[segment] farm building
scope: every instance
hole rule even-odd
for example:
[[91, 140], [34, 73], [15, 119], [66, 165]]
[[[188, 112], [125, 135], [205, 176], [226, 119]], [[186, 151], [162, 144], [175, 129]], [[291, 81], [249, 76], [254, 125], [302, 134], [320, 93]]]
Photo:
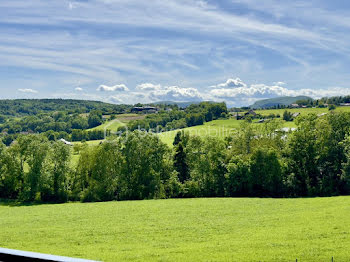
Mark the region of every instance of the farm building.
[[136, 113], [157, 113], [159, 109], [156, 107], [149, 107], [145, 106], [147, 107], [135, 107], [131, 109], [131, 112]]

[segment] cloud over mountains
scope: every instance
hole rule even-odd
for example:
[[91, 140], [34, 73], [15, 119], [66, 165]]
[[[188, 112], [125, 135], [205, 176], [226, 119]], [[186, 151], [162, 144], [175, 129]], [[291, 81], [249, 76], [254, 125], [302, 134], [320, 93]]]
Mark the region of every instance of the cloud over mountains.
[[118, 91], [129, 91], [129, 90], [126, 85], [122, 84], [117, 84], [119, 85], [110, 86], [104, 85], [100, 85], [97, 89], [97, 91], [105, 91], [109, 92]]

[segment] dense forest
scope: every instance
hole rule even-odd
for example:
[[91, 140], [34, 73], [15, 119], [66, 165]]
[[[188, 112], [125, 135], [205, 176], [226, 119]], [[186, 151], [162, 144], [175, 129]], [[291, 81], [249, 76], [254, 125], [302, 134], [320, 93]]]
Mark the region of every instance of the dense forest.
[[73, 151], [79, 151], [79, 159], [74, 166], [71, 162], [72, 148], [57, 141], [49, 141], [46, 136], [38, 134], [22, 135], [8, 147], [0, 143], [0, 197], [25, 201], [47, 201], [62, 202], [70, 200], [95, 201], [160, 198], [195, 197], [237, 197], [241, 196], [258, 197], [280, 197], [327, 196], [350, 194], [350, 137], [349, 133], [350, 113], [331, 112], [321, 117], [314, 115], [300, 116], [295, 120], [298, 128], [293, 132], [280, 132], [281, 120], [272, 119], [258, 126], [243, 120], [239, 129], [224, 140], [216, 137], [206, 137], [190, 136], [183, 131], [179, 131], [171, 148], [161, 142], [157, 135], [137, 130], [125, 132], [120, 136], [110, 138], [98, 146], [81, 145]]
[[131, 105], [120, 105], [110, 104], [98, 101], [81, 100], [59, 99], [17, 99], [13, 100], [0, 100], [0, 115], [5, 116], [13, 116], [17, 117], [31, 115], [37, 115], [45, 113], [51, 113], [61, 111], [67, 112], [67, 114], [75, 114], [88, 113], [93, 110], [98, 110], [106, 114], [113, 113], [122, 113], [126, 110], [130, 109]]
[[[20, 134], [25, 134], [42, 133], [50, 140], [54, 140], [62, 138], [72, 140], [72, 134], [74, 130], [84, 130], [95, 127], [103, 123], [103, 115], [113, 115], [128, 112], [132, 109], [132, 105], [116, 105], [96, 101], [55, 99], [18, 99], [16, 100], [0, 100], [0, 131], [3, 142], [7, 145], [11, 144]], [[101, 131], [84, 131], [83, 139], [87, 140], [102, 139], [105, 134]]]

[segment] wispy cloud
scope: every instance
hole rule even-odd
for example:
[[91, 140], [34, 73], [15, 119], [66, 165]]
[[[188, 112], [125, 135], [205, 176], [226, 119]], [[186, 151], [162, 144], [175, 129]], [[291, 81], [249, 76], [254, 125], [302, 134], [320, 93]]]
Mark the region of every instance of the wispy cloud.
[[23, 89], [22, 90], [21, 88], [17, 90], [23, 93], [31, 93], [35, 94], [39, 92], [37, 91], [36, 90], [27, 88]]
[[[79, 79], [84, 79], [84, 92], [108, 101], [112, 91], [121, 91], [117, 98], [122, 102], [152, 99], [199, 99], [210, 95], [215, 99], [227, 99], [233, 103], [233, 97], [237, 97], [237, 103], [244, 100], [248, 93], [259, 95], [300, 92], [309, 93], [313, 90], [334, 90], [334, 94], [338, 92], [333, 86], [343, 86], [346, 91], [350, 81], [347, 70], [350, 65], [350, 9], [334, 1], [289, 1], [267, 0], [256, 4], [255, 0], [205, 1], [191, 0], [158, 0], [150, 1], [128, 0], [53, 1], [39, 0], [30, 3], [24, 0], [0, 2], [0, 27], [0, 85], [5, 94], [13, 97], [9, 85], [21, 90], [24, 82], [27, 89], [40, 89], [38, 96], [48, 97], [54, 94], [68, 92], [79, 85]], [[115, 83], [116, 79], [127, 88], [107, 85], [96, 90], [101, 83]], [[237, 78], [229, 78], [233, 75], [245, 79], [249, 85]], [[46, 83], [40, 87], [35, 84], [39, 81]], [[241, 92], [232, 89], [241, 87]]]

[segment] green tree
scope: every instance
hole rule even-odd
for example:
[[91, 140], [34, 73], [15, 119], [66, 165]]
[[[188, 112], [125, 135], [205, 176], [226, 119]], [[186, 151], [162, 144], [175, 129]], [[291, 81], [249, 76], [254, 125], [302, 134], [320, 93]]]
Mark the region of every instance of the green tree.
[[293, 121], [293, 118], [292, 113], [286, 110], [285, 110], [283, 114], [283, 120], [288, 121]]
[[94, 111], [90, 112], [88, 119], [88, 124], [89, 128], [91, 128], [101, 125], [103, 123], [102, 112], [100, 111]]
[[173, 146], [174, 144], [174, 167], [178, 174], [179, 181], [182, 183], [188, 179], [189, 179], [189, 170], [186, 157], [185, 146], [186, 148], [188, 138], [184, 131], [178, 131], [176, 135], [174, 141]]
[[22, 163], [21, 169], [24, 170], [24, 165], [23, 160], [28, 167], [28, 172], [24, 172], [24, 179], [22, 195], [20, 196], [22, 200], [26, 201], [41, 200], [42, 193], [48, 190], [48, 173], [47, 175], [48, 165], [47, 157], [49, 150], [49, 144], [47, 138], [43, 136], [39, 135], [27, 135], [19, 138], [18, 143], [20, 148]]
[[86, 201], [105, 201], [112, 200], [117, 198], [117, 194], [118, 182], [122, 175], [123, 166], [125, 163], [124, 157], [121, 152], [121, 148], [120, 141], [115, 140], [105, 142], [96, 148], [91, 168], [91, 172], [88, 176], [88, 186], [84, 193], [83, 200]]
[[320, 174], [317, 163], [318, 159], [318, 153], [316, 141], [317, 138], [316, 133], [316, 124], [317, 116], [313, 114], [301, 117], [297, 119], [298, 129], [291, 134], [287, 152], [287, 158], [290, 176], [291, 174], [294, 180], [293, 184], [294, 186], [293, 190], [296, 195], [301, 196], [314, 195], [319, 192], [319, 174]]
[[250, 174], [250, 164], [249, 159], [245, 159], [244, 155], [232, 157], [227, 167], [227, 173], [225, 174], [226, 180], [226, 196], [237, 197], [248, 196], [250, 188], [249, 184]]
[[277, 153], [275, 151], [271, 150], [258, 149], [253, 153], [251, 157], [250, 172], [250, 179], [249, 183], [251, 187], [251, 195], [256, 196], [280, 196], [282, 191], [282, 177], [281, 166], [279, 162]]
[[11, 149], [6, 147], [4, 144], [0, 142], [0, 198], [17, 199], [20, 188], [19, 167], [18, 159]]
[[51, 199], [51, 195], [49, 200], [53, 200], [57, 202], [63, 202], [67, 201], [68, 197], [68, 177], [70, 173], [70, 164], [71, 156], [70, 151], [70, 147], [60, 142], [55, 142], [51, 144], [50, 157], [50, 161], [51, 163], [49, 173], [49, 182], [51, 190], [52, 197]]
[[225, 165], [226, 151], [226, 146], [224, 141], [214, 138], [208, 138], [204, 140], [198, 137], [191, 137], [187, 145], [188, 163], [189, 164], [191, 180], [197, 183], [202, 196], [224, 196], [225, 192], [225, 177], [226, 169]]
[[160, 141], [158, 136], [140, 131], [135, 131], [125, 134], [122, 138], [122, 155], [124, 156], [125, 162], [120, 180], [118, 192], [118, 199], [141, 199], [159, 197], [164, 197], [164, 189], [161, 182], [169, 179], [170, 174], [168, 173], [169, 169], [167, 166], [169, 154], [167, 146]]

